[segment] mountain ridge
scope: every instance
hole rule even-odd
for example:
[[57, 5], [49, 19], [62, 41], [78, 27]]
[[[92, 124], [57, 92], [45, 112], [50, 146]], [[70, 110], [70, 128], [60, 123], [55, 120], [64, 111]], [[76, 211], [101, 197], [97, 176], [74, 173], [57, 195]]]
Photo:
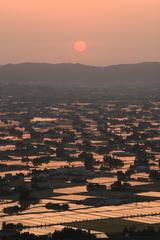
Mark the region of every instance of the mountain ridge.
[[24, 63], [0, 65], [0, 83], [15, 84], [27, 84], [31, 85], [36, 84], [49, 86], [86, 87], [126, 87], [160, 87], [160, 62], [146, 62], [130, 64], [124, 64], [104, 66], [99, 66], [85, 65], [77, 63], [59, 63], [55, 64], [49, 63], [37, 63], [27, 62]]

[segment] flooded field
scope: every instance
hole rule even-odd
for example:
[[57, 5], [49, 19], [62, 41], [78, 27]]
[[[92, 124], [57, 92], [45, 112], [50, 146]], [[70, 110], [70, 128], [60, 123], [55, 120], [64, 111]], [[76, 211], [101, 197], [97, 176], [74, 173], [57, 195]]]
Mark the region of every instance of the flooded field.
[[[85, 228], [83, 223], [103, 219], [121, 219], [133, 223], [160, 225], [160, 189], [159, 185], [160, 177], [160, 102], [156, 99], [125, 100], [120, 98], [115, 101], [114, 99], [91, 101], [71, 101], [67, 103], [50, 99], [40, 102], [33, 98], [27, 99], [8, 96], [0, 98], [0, 223], [21, 223], [25, 227], [24, 231], [28, 231], [40, 235], [47, 234], [66, 225], [71, 226]], [[86, 228], [101, 233], [102, 229], [88, 224]]]

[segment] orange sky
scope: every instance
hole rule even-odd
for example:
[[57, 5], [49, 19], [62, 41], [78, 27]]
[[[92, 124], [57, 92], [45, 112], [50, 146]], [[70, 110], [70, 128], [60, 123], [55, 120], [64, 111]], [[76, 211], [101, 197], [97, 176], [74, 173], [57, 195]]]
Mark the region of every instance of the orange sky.
[[[0, 64], [22, 62], [30, 61], [39, 62], [50, 62], [54, 63], [61, 62], [78, 62], [87, 64], [102, 65], [137, 62], [144, 61], [160, 61], [160, 0], [0, 0]], [[80, 53], [73, 51], [73, 43], [78, 40], [86, 41], [88, 47], [87, 51]]]

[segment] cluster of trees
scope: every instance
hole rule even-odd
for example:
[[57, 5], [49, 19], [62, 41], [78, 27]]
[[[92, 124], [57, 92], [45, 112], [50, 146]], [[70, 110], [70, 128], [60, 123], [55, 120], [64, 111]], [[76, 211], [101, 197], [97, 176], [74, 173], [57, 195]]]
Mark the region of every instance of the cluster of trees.
[[160, 172], [155, 170], [154, 170], [150, 171], [150, 172], [149, 176], [152, 181], [156, 181], [160, 180]]
[[48, 209], [50, 209], [60, 211], [65, 211], [69, 210], [69, 204], [59, 204], [48, 202], [50, 203], [48, 203], [44, 206]]
[[145, 149], [146, 148], [139, 145], [134, 146], [136, 147], [135, 150], [136, 157], [135, 164], [140, 165], [148, 165], [148, 161], [147, 154], [145, 150]]
[[130, 175], [131, 177], [132, 172], [128, 170], [129, 171], [124, 172], [122, 171], [118, 171], [117, 174], [117, 180], [122, 181], [124, 181], [125, 182], [130, 180]]
[[64, 160], [67, 161], [69, 166], [70, 166], [71, 162], [75, 161], [76, 159], [76, 158], [71, 156], [66, 150], [63, 143], [62, 142], [57, 144], [55, 145], [57, 145], [56, 150], [56, 157]]
[[127, 190], [127, 191], [132, 189], [131, 185], [129, 184], [131, 183], [123, 182], [122, 182], [118, 180], [119, 181], [115, 181], [111, 186], [111, 190], [120, 191]]
[[35, 145], [33, 145], [31, 140], [19, 140], [15, 142], [15, 146], [16, 148], [14, 152], [15, 154], [19, 156], [24, 157], [35, 155], [36, 156], [40, 154], [41, 153], [42, 153], [46, 152], [50, 154], [51, 152], [52, 154], [52, 149], [48, 146], [42, 143], [38, 143]]
[[102, 191], [107, 190], [107, 189], [106, 185], [101, 185], [97, 183], [88, 183], [87, 186], [87, 190], [88, 192], [93, 191], [101, 190]]
[[52, 158], [49, 154], [48, 156], [42, 156], [38, 158], [33, 159], [32, 162], [34, 166], [38, 166], [44, 164], [44, 163], [47, 164], [51, 161], [49, 160], [52, 160]]
[[160, 234], [160, 230], [156, 231], [154, 227], [152, 226], [147, 226], [149, 227], [141, 230], [138, 230], [134, 227], [132, 227], [128, 229], [129, 228], [124, 228], [123, 233], [122, 231], [121, 237], [118, 238], [121, 240], [121, 239], [126, 240], [152, 240], [154, 238], [155, 240], [159, 240]]
[[32, 204], [36, 204], [40, 201], [38, 199], [32, 196], [32, 191], [24, 186], [23, 185], [20, 189], [19, 197], [18, 202], [22, 209], [26, 209], [27, 208]]
[[125, 165], [124, 164], [120, 159], [114, 158], [110, 156], [106, 155], [104, 155], [104, 163], [103, 164], [104, 168], [111, 169], [113, 169], [116, 168], [114, 169], [121, 168]]
[[23, 210], [22, 209], [20, 206], [16, 205], [15, 206], [7, 207], [3, 209], [3, 212], [6, 214], [10, 215], [11, 214], [15, 214]]
[[81, 154], [80, 152], [79, 159], [82, 160], [84, 163], [84, 165], [87, 170], [92, 170], [94, 166], [95, 160], [92, 153], [82, 152]]
[[77, 239], [78, 240], [97, 240], [96, 236], [90, 233], [90, 231], [87, 232], [79, 229], [65, 228], [61, 231], [55, 231], [55, 232], [52, 237], [51, 239], [55, 240], [59, 239], [57, 240], [66, 240], [64, 239], [69, 240], [67, 239], [73, 240]]
[[14, 214], [25, 210], [29, 208], [32, 203], [33, 205], [38, 203], [39, 201], [40, 200], [32, 196], [32, 194], [31, 190], [28, 189], [24, 186], [20, 186], [22, 187], [17, 187], [16, 191], [19, 192], [18, 203], [18, 205], [7, 207], [3, 209], [4, 213], [9, 214]]
[[[14, 225], [16, 224], [6, 224], [5, 221], [2, 225], [2, 230], [1, 234], [3, 235], [4, 233], [4, 237], [2, 237], [2, 240], [43, 240], [76, 240], [74, 239], [81, 240], [97, 240], [96, 236], [95, 235], [90, 233], [90, 231], [85, 231], [77, 229], [68, 228], [64, 228], [64, 229], [60, 231], [56, 231], [52, 234], [40, 236], [37, 236], [33, 234], [27, 233], [22, 233], [23, 228], [26, 228], [22, 225], [20, 224]], [[5, 232], [11, 233], [5, 236]]]

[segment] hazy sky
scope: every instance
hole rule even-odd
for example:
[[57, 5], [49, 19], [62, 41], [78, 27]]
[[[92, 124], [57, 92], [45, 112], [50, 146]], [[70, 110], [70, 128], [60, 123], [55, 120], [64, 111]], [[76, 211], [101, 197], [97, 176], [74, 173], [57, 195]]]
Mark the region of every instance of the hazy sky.
[[[102, 65], [148, 61], [160, 61], [160, 0], [0, 0], [0, 64], [34, 61], [35, 62], [49, 62], [53, 63], [64, 62], [78, 62], [87, 64]], [[78, 40], [82, 40], [86, 42], [88, 47], [86, 51], [79, 53], [73, 50], [73, 43]]]

